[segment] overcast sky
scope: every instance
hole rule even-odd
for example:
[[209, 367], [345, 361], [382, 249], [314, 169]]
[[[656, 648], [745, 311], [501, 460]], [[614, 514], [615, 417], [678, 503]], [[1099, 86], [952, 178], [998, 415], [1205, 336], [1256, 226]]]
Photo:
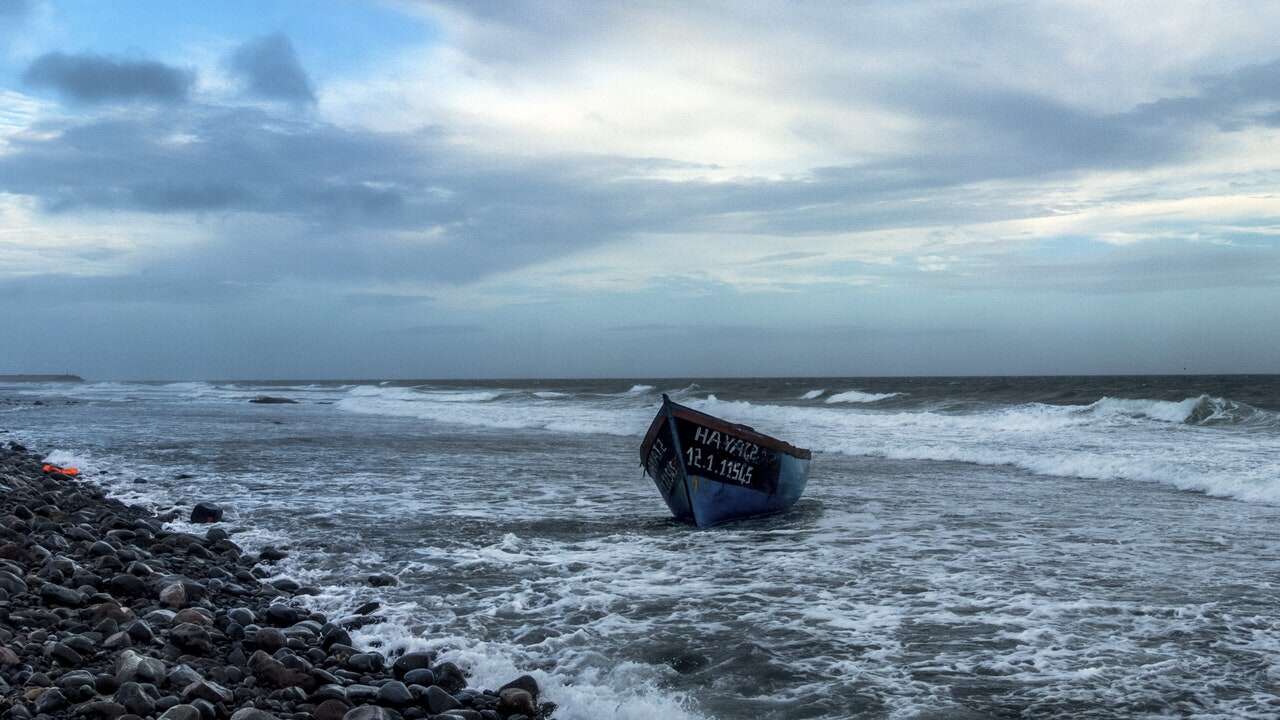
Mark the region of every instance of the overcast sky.
[[0, 371], [69, 371], [100, 379], [983, 374], [1146, 372], [1280, 372], [1280, 2], [669, 2], [228, 2], [0, 0]]

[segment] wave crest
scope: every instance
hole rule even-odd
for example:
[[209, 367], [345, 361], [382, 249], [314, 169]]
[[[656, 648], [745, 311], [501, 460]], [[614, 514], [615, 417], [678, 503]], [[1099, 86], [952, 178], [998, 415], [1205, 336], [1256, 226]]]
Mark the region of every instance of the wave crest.
[[868, 393], [857, 390], [850, 390], [845, 392], [839, 393], [832, 395], [825, 400], [826, 404], [849, 403], [872, 403], [901, 395], [902, 394], [897, 392], [889, 393]]
[[1089, 411], [1101, 416], [1115, 416], [1119, 415], [1163, 422], [1196, 425], [1226, 425], [1273, 424], [1280, 418], [1277, 414], [1237, 401], [1204, 394], [1179, 401], [1104, 397], [1086, 407]]

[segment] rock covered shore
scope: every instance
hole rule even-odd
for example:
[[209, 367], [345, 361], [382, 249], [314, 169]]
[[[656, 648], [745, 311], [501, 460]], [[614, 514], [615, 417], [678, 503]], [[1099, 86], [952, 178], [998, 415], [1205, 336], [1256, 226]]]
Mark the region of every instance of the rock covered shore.
[[[438, 662], [433, 652], [412, 652], [392, 657], [354, 647], [348, 630], [372, 621], [377, 602], [366, 603], [353, 617], [331, 619], [306, 609], [293, 581], [266, 583], [265, 565], [282, 557], [280, 551], [247, 554], [216, 526], [202, 536], [166, 530], [162, 517], [106, 497], [99, 487], [56, 473], [42, 473], [40, 457], [13, 443], [0, 447], [0, 714], [2, 719], [169, 720], [546, 720], [556, 707], [540, 700], [534, 678], [525, 675], [494, 691], [468, 688], [466, 675], [452, 662]], [[200, 506], [192, 519], [212, 521], [222, 515], [216, 507]]]

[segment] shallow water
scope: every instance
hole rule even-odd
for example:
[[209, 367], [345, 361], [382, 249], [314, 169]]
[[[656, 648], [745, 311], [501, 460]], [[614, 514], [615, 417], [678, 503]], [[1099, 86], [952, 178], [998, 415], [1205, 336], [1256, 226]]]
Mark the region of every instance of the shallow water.
[[[158, 506], [212, 499], [229, 507], [227, 525], [241, 544], [286, 543], [294, 549], [282, 572], [323, 589], [319, 609], [339, 614], [370, 598], [386, 599], [385, 623], [364, 628], [356, 639], [386, 647], [441, 647], [490, 687], [532, 670], [566, 718], [1120, 717], [1275, 717], [1280, 679], [1280, 378], [1225, 378], [875, 379], [460, 383], [126, 384], [0, 386], [0, 428], [63, 461], [75, 461], [119, 495]], [[791, 513], [700, 532], [674, 523], [640, 469], [636, 446], [663, 389], [690, 404], [815, 449], [814, 471], [806, 495]], [[395, 573], [399, 586], [373, 590], [362, 579], [375, 570]], [[261, 393], [297, 398], [299, 405], [251, 405], [245, 400]]]

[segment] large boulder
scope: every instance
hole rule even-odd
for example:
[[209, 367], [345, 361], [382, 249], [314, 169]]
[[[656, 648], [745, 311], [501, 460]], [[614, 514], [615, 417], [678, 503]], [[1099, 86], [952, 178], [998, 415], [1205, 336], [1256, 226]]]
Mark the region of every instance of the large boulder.
[[191, 511], [190, 522], [195, 523], [213, 523], [221, 521], [224, 513], [223, 509], [217, 504], [209, 502], [200, 502], [195, 505]]

